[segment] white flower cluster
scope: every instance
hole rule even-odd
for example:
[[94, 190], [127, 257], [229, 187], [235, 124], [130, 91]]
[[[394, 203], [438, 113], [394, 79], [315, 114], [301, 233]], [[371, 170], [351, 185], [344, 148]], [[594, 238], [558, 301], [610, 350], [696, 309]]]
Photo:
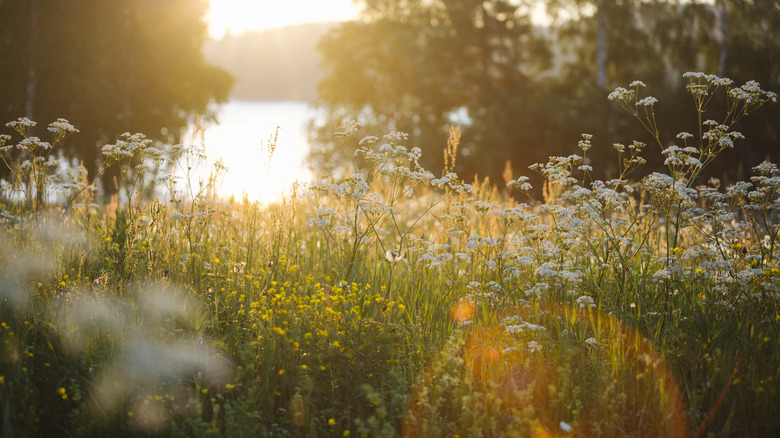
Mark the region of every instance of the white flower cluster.
[[119, 141], [114, 144], [110, 144], [103, 146], [102, 153], [110, 162], [117, 162], [129, 158], [141, 156], [148, 156], [158, 158], [161, 156], [161, 150], [151, 146], [152, 140], [145, 137], [145, 135], [138, 133], [132, 134], [128, 133], [124, 133]]
[[442, 189], [448, 189], [456, 193], [473, 193], [473, 188], [470, 184], [466, 184], [461, 181], [455, 173], [449, 173], [441, 178], [432, 179], [430, 184], [434, 187]]

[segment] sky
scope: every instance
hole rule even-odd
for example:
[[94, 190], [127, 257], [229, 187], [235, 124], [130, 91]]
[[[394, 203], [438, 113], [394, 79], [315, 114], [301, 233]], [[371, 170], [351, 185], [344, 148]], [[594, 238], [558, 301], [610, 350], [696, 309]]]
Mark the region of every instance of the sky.
[[[211, 37], [220, 38], [227, 33], [238, 34], [248, 31], [260, 31], [268, 29], [309, 22], [341, 21], [354, 19], [358, 17], [358, 7], [350, 0], [210, 0], [211, 7], [207, 17], [209, 23]], [[544, 1], [539, 1], [532, 9], [532, 20], [538, 24], [546, 24], [549, 20], [544, 11]], [[703, 0], [707, 3], [711, 3], [715, 0]]]
[[246, 31], [261, 30], [308, 22], [327, 21], [340, 21], [353, 19], [358, 16], [358, 10], [351, 0], [211, 0], [210, 10], [207, 16], [210, 28], [210, 34], [216, 38], [220, 38], [226, 33], [239, 34]]

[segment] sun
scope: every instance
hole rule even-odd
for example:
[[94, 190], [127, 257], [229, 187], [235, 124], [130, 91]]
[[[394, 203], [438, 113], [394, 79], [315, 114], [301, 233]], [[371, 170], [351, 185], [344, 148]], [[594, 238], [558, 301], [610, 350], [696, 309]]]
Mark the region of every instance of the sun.
[[235, 34], [251, 31], [255, 31], [309, 22], [340, 21], [355, 19], [358, 14], [357, 8], [351, 0], [210, 0], [210, 9], [206, 17], [211, 35], [218, 38], [229, 32]]

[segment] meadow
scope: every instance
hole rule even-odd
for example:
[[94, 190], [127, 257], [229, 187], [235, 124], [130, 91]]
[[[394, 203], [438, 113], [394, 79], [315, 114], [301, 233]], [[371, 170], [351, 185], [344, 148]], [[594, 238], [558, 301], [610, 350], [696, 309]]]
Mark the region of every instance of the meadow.
[[[538, 201], [527, 177], [513, 177], [502, 186], [479, 180], [469, 184], [454, 173], [460, 132], [453, 127], [445, 152], [446, 169], [438, 176], [420, 166], [421, 149], [407, 144], [403, 133], [357, 139], [349, 123], [337, 135], [355, 146], [354, 162], [342, 173], [293, 190], [281, 201], [268, 205], [218, 198], [218, 186], [226, 169], [217, 166], [201, 178], [202, 152], [194, 146], [159, 147], [136, 133], [103, 148], [104, 172], [116, 171], [118, 193], [105, 203], [79, 163], [62, 167], [56, 145], [79, 130], [62, 119], [48, 125], [46, 141], [29, 134], [36, 123], [23, 118], [7, 124], [16, 134], [0, 136], [0, 152], [8, 170], [0, 207], [0, 419], [2, 436], [296, 436], [365, 437], [774, 436], [780, 429], [780, 292], [780, 174], [776, 165], [762, 162], [747, 180], [726, 185], [714, 178], [703, 181], [707, 166], [725, 149], [751, 147], [736, 129], [740, 120], [777, 98], [752, 81], [740, 86], [712, 75], [688, 73], [683, 77], [699, 122], [669, 146], [653, 112], [656, 102], [638, 81], [607, 96], [636, 120], [637, 135], [654, 141], [612, 145], [618, 174], [608, 181], [593, 180], [588, 151], [610, 143], [584, 134], [573, 153], [532, 167], [546, 179]], [[664, 154], [666, 171], [640, 175], [648, 154]]]

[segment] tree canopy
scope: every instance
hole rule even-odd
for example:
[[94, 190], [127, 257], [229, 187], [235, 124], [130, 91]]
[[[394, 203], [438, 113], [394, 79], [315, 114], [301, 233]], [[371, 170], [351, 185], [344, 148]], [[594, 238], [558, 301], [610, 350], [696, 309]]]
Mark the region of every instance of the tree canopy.
[[82, 131], [70, 141], [70, 146], [84, 160], [88, 169], [94, 169], [100, 145], [112, 141], [123, 132], [141, 132], [157, 141], [173, 142], [196, 116], [210, 116], [208, 103], [226, 101], [233, 81], [229, 74], [205, 61], [201, 50], [206, 37], [206, 25], [203, 18], [208, 6], [207, 0], [0, 0], [0, 120], [9, 121], [23, 116], [46, 123], [60, 117], [66, 118]]
[[[535, 0], [434, 0], [423, 2], [400, 0], [363, 0], [363, 20], [343, 24], [329, 33], [318, 45], [323, 55], [324, 78], [319, 85], [319, 105], [328, 116], [317, 132], [321, 154], [330, 156], [348, 151], [331, 134], [344, 119], [356, 120], [365, 135], [396, 129], [411, 134], [410, 143], [423, 149], [426, 168], [441, 169], [448, 125], [456, 121], [464, 126], [457, 172], [469, 178], [476, 173], [499, 181], [507, 161], [519, 170], [552, 155], [573, 153], [581, 133], [594, 134], [594, 156], [613, 163], [612, 142], [647, 141], [620, 109], [606, 101], [609, 91], [639, 79], [651, 86], [647, 91], [660, 99], [657, 110], [664, 143], [673, 141], [678, 132], [691, 129], [696, 122], [690, 97], [685, 94], [681, 73], [688, 71], [703, 71], [728, 76], [740, 84], [755, 78], [767, 90], [780, 89], [779, 42], [770, 29], [780, 26], [780, 7], [774, 2], [748, 2], [724, 0], [714, 4], [695, 1], [631, 0], [559, 0], [546, 3], [553, 23], [543, 26], [530, 21]], [[777, 118], [780, 113], [775, 105], [747, 125], [738, 127], [750, 141], [731, 152], [730, 166], [710, 169], [721, 176], [735, 176], [741, 165], [744, 172], [768, 156], [780, 159]], [[607, 178], [615, 166], [602, 165], [596, 175]]]

